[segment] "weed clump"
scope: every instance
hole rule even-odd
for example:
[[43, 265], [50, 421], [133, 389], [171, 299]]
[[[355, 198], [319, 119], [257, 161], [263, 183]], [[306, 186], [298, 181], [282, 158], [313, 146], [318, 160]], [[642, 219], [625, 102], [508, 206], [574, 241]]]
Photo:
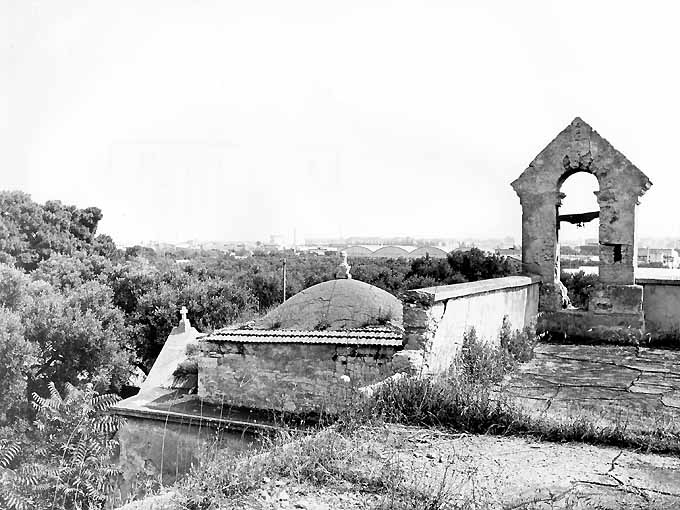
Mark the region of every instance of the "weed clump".
[[[215, 508], [246, 508], [257, 507], [257, 499], [267, 499], [267, 493], [276, 489], [276, 481], [284, 480], [289, 484], [301, 486], [307, 484], [319, 487], [334, 487], [346, 490], [348, 484], [364, 493], [383, 495], [383, 500], [377, 508], [427, 508], [438, 510], [450, 499], [445, 480], [435, 487], [413, 487], [409, 471], [395, 458], [384, 458], [371, 440], [374, 436], [366, 431], [355, 431], [351, 434], [342, 433], [335, 427], [329, 427], [310, 435], [282, 433], [275, 437], [258, 452], [247, 452], [237, 457], [225, 451], [217, 451], [213, 458], [194, 471], [184, 480], [178, 484], [178, 494], [175, 498], [175, 508], [190, 510], [209, 510]], [[416, 506], [404, 506], [411, 503]]]
[[505, 419], [505, 409], [494, 388], [515, 365], [515, 357], [504, 347], [495, 347], [479, 339], [473, 327], [465, 334], [462, 348], [454, 363], [445, 373], [437, 375], [422, 375], [388, 380], [375, 391], [371, 399], [365, 402], [365, 414], [379, 416], [386, 421], [413, 425], [436, 426], [471, 432], [485, 432]]

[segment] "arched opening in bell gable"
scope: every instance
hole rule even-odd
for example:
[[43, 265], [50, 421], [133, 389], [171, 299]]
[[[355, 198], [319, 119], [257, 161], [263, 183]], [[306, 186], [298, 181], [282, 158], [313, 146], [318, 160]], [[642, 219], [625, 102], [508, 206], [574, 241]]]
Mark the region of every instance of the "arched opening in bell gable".
[[556, 235], [558, 246], [557, 252], [559, 256], [556, 266], [561, 275], [561, 279], [564, 283], [569, 277], [580, 280], [569, 286], [573, 289], [569, 294], [572, 306], [579, 308], [587, 308], [587, 288], [574, 292], [574, 288], [579, 289], [586, 283], [579, 273], [582, 272], [586, 275], [598, 275], [598, 269], [600, 248], [599, 243], [599, 218], [600, 210], [597, 198], [599, 190], [599, 184], [597, 178], [589, 172], [577, 171], [566, 176], [563, 180], [560, 187], [561, 199], [556, 208]]

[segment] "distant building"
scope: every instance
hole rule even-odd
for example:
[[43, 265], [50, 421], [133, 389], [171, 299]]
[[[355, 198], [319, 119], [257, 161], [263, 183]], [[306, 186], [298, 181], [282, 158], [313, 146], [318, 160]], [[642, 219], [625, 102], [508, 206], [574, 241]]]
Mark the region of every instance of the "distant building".
[[587, 244], [576, 247], [581, 255], [590, 256], [599, 256], [600, 252], [600, 247], [598, 243], [593, 244]]
[[260, 249], [268, 253], [278, 252], [282, 250], [283, 249], [282, 245], [274, 243], [265, 243], [260, 246]]
[[503, 248], [495, 250], [495, 254], [502, 257], [509, 257], [514, 258], [521, 261], [522, 253], [521, 247], [515, 247], [509, 248]]
[[666, 268], [675, 269], [680, 267], [680, 256], [675, 249], [667, 248], [638, 248], [638, 264], [659, 264]]
[[429, 256], [431, 258], [447, 258], [447, 251], [435, 246], [422, 246], [418, 247], [410, 245], [369, 245], [352, 245], [339, 248], [343, 251], [351, 258], [406, 258], [411, 259]]

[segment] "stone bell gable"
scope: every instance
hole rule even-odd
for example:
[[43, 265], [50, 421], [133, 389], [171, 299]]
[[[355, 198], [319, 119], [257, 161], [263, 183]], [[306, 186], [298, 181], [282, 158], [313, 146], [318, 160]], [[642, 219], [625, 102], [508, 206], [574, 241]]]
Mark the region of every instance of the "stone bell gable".
[[[649, 178], [589, 125], [577, 117], [551, 142], [535, 158], [528, 167], [511, 185], [519, 196], [522, 207], [522, 259], [524, 270], [541, 276], [542, 281], [538, 309], [545, 313], [542, 318], [544, 329], [571, 336], [604, 335], [633, 332], [637, 338], [644, 333], [644, 318], [642, 308], [642, 287], [635, 285], [636, 253], [636, 209], [640, 197], [652, 186]], [[592, 291], [586, 310], [569, 309], [565, 290], [560, 282], [560, 223], [565, 222], [581, 224], [599, 217], [599, 283]], [[564, 196], [560, 189], [568, 177], [578, 172], [586, 172], [596, 176], [600, 189], [595, 192], [599, 211], [590, 211], [577, 214], [559, 215]]]
[[635, 251], [635, 211], [639, 198], [652, 186], [648, 177], [583, 120], [577, 117], [546, 147], [539, 153], [529, 166], [511, 185], [519, 196], [522, 207], [522, 256], [525, 270], [542, 276], [544, 284], [541, 302], [541, 311], [551, 311], [561, 309], [561, 298], [559, 290], [559, 208], [564, 195], [560, 190], [565, 180], [576, 172], [586, 172], [596, 176], [600, 188], [596, 193], [599, 206], [599, 214], [591, 216], [600, 218], [599, 232], [600, 280], [603, 284], [634, 285]]

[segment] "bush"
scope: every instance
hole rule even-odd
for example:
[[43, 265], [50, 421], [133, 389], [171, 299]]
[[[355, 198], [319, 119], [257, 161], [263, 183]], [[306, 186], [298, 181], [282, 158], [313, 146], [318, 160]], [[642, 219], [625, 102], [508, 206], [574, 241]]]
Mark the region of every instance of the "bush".
[[527, 325], [521, 330], [513, 330], [507, 316], [504, 316], [499, 336], [502, 350], [507, 351], [512, 357], [515, 362], [523, 363], [528, 361], [533, 358], [535, 347], [542, 335], [536, 335], [534, 323]]
[[516, 413], [511, 410], [499, 392], [499, 382], [520, 363], [526, 362], [533, 357], [533, 351], [538, 339], [532, 325], [513, 331], [509, 319], [505, 316], [499, 335], [499, 346], [480, 340], [474, 327], [466, 332], [460, 352], [454, 363], [446, 373], [439, 375], [424, 375], [413, 377], [393, 378], [380, 385], [365, 405], [364, 416], [377, 415], [387, 421], [403, 423], [412, 425], [439, 426], [470, 432], [482, 433], [509, 426], [516, 418]]
[[598, 275], [594, 274], [587, 274], [582, 271], [573, 274], [563, 273], [561, 275], [561, 281], [567, 289], [569, 297], [573, 306], [582, 309], [587, 309], [590, 290], [598, 283], [599, 279]]
[[[476, 330], [473, 326], [464, 335], [462, 348], [458, 358], [452, 369], [471, 384], [481, 385], [499, 382], [503, 377], [514, 365], [514, 358], [502, 342], [499, 349], [477, 338]], [[504, 317], [504, 326], [506, 320]]]
[[35, 429], [18, 438], [0, 440], [0, 507], [12, 510], [34, 509], [43, 510], [64, 510], [69, 509], [92, 510], [104, 508], [114, 493], [119, 472], [111, 460], [118, 446], [113, 437], [120, 424], [120, 418], [106, 411], [120, 399], [115, 395], [98, 395], [90, 385], [80, 389], [67, 384], [63, 397], [57, 390], [54, 384], [49, 384], [50, 395], [47, 399], [34, 394], [32, 403], [36, 412]]
[[450, 369], [444, 374], [432, 376], [425, 375], [391, 379], [380, 385], [365, 405], [364, 415], [379, 415], [384, 421], [404, 423], [410, 425], [439, 426], [472, 432], [486, 432], [504, 419], [504, 408], [495, 393], [495, 386], [515, 366], [515, 357], [504, 347], [496, 347], [479, 339], [473, 327], [465, 334], [463, 346], [458, 357]]

